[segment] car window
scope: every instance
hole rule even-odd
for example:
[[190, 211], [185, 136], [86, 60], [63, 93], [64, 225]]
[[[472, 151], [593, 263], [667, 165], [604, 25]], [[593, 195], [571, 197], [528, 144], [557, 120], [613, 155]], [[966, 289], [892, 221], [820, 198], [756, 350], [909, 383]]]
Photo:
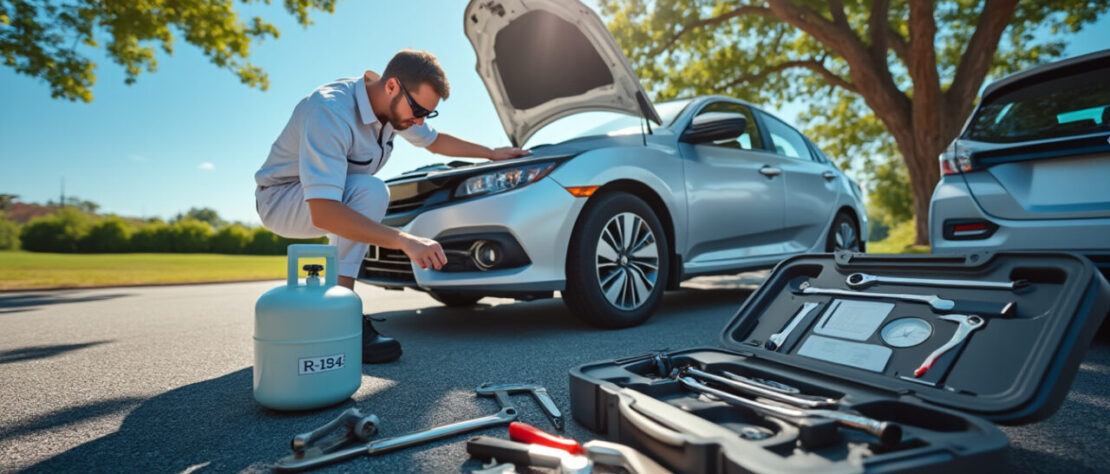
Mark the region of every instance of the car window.
[[785, 156], [809, 161], [813, 159], [810, 153], [804, 137], [788, 125], [774, 117], [764, 113], [765, 121], [770, 139], [776, 153]]
[[1110, 129], [1110, 67], [1088, 69], [1076, 74], [1044, 80], [990, 97], [979, 108], [968, 127], [967, 139], [989, 142], [1012, 142], [1042, 139], [1090, 133]]
[[749, 107], [740, 104], [729, 102], [713, 102], [702, 109], [698, 114], [699, 116], [705, 114], [715, 112], [721, 112], [742, 115], [747, 119], [747, 126], [745, 132], [739, 138], [714, 142], [713, 145], [718, 146], [748, 150], [757, 149], [763, 149], [763, 143], [753, 114]]

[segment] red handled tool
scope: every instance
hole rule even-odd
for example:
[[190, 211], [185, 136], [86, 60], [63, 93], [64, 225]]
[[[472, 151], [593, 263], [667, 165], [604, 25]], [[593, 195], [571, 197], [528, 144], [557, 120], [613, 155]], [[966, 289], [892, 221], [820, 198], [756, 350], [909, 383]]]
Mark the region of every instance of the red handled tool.
[[524, 443], [537, 444], [565, 451], [571, 454], [583, 454], [584, 450], [581, 444], [572, 439], [550, 434], [535, 427], [521, 422], [512, 422], [509, 426], [509, 435], [511, 439]]

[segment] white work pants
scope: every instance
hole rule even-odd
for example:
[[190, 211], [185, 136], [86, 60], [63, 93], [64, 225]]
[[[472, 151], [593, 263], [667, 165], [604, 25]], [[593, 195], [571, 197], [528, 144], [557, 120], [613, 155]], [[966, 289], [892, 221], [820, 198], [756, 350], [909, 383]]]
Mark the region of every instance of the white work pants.
[[[313, 238], [327, 235], [330, 243], [338, 248], [338, 276], [357, 277], [360, 266], [368, 250], [369, 244], [350, 240], [315, 227], [312, 223], [310, 211], [304, 198], [302, 184], [298, 182], [265, 187], [257, 189], [256, 196], [257, 210], [264, 226], [278, 235], [288, 238]], [[388, 188], [380, 178], [367, 174], [348, 174], [341, 203], [375, 222], [380, 222], [384, 216], [390, 199]]]

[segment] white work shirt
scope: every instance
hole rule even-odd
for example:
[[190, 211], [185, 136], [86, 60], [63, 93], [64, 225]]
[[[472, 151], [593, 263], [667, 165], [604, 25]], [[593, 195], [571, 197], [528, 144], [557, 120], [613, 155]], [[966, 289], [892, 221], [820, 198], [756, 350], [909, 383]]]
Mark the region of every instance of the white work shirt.
[[[347, 174], [374, 174], [387, 162], [393, 147], [394, 130], [391, 124], [379, 122], [371, 106], [363, 77], [340, 79], [320, 87], [297, 104], [289, 121], [273, 144], [267, 160], [255, 175], [256, 184], [263, 187], [301, 181], [305, 200], [318, 198], [342, 201]], [[425, 123], [397, 132], [414, 146], [427, 147], [437, 139], [437, 132]]]

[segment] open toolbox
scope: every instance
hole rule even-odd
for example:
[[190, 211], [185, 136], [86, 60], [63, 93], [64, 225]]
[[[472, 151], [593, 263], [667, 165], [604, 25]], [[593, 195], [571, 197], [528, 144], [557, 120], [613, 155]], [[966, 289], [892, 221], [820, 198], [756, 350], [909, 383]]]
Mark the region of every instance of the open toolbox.
[[1028, 424], [1051, 416], [1063, 401], [1090, 342], [1110, 309], [1110, 286], [1087, 259], [1070, 253], [1014, 253], [908, 256], [837, 253], [799, 256], [781, 261], [723, 329], [719, 347], [658, 352], [584, 364], [570, 371], [571, 410], [576, 422], [612, 440], [636, 448], [677, 473], [796, 472], [970, 471], [1001, 466], [1009, 440], [995, 424]]

